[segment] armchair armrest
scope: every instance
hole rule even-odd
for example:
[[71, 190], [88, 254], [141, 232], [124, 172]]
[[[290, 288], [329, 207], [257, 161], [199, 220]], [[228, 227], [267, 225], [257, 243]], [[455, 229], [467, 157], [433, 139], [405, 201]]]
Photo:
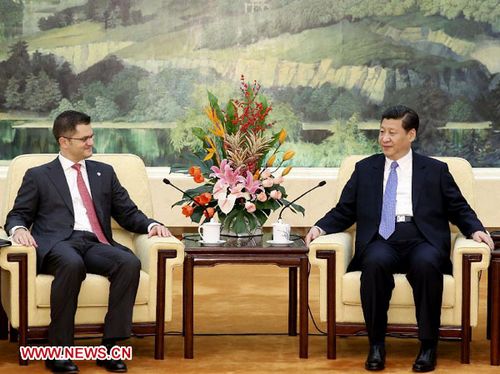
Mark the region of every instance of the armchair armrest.
[[352, 241], [352, 235], [347, 232], [324, 235], [319, 237], [310, 243], [309, 250], [309, 260], [311, 264], [319, 267], [319, 275], [320, 279], [319, 283], [320, 291], [320, 320], [327, 321], [327, 307], [328, 297], [327, 274], [328, 276], [327, 263], [328, 260], [317, 258], [317, 252], [322, 250], [335, 252], [335, 289], [336, 295], [341, 295], [341, 278], [345, 273], [353, 254]]
[[481, 255], [481, 260], [477, 262], [472, 263], [471, 268], [471, 273], [477, 273], [488, 268], [490, 261], [491, 252], [489, 247], [484, 243], [480, 243], [473, 240], [465, 238], [462, 234], [459, 234], [452, 249], [452, 255], [451, 259], [453, 264], [453, 276], [456, 277], [461, 276], [463, 257], [464, 254]]
[[336, 271], [341, 274], [345, 272], [349, 263], [353, 256], [352, 235], [346, 231], [341, 233], [329, 234], [320, 236], [310, 243], [309, 250], [309, 259], [311, 264], [314, 265], [320, 266], [327, 261], [316, 257], [316, 252], [320, 250], [336, 251], [336, 262], [337, 266]]
[[[457, 284], [462, 286], [456, 288], [456, 300], [463, 302], [463, 298], [470, 290], [470, 326], [476, 326], [478, 321], [479, 293], [479, 284], [480, 274], [482, 270], [486, 270], [489, 266], [491, 253], [489, 247], [484, 243], [479, 243], [471, 239], [466, 239], [463, 235], [459, 234], [453, 247], [452, 257], [453, 267], [453, 276]], [[463, 279], [463, 263], [464, 255], [469, 255], [473, 256], [470, 265], [470, 279]]]
[[136, 251], [135, 252], [141, 263], [141, 268], [151, 276], [156, 275], [157, 257], [159, 250], [176, 250], [177, 254], [175, 258], [167, 260], [171, 266], [177, 266], [182, 265], [184, 258], [184, 246], [178, 239], [173, 236], [169, 237], [162, 237], [154, 236], [149, 239], [147, 234], [141, 234], [143, 235], [138, 235], [134, 238], [134, 242]]
[[[36, 276], [36, 249], [33, 247], [28, 247], [16, 244], [11, 246], [1, 248], [0, 253], [0, 269], [10, 273], [8, 291], [2, 294], [2, 304], [12, 326], [16, 328], [20, 326], [20, 295], [22, 295], [24, 302], [27, 302], [28, 315], [32, 314], [35, 308], [36, 292], [35, 282]], [[25, 263], [26, 269], [26, 279], [21, 279], [20, 267]], [[0, 229], [0, 237], [7, 237], [6, 233]], [[25, 287], [27, 295], [24, 294], [23, 287]], [[27, 316], [22, 316], [21, 318], [27, 318]]]
[[[182, 265], [184, 258], [184, 246], [179, 240], [172, 236], [166, 238], [155, 236], [150, 238], [145, 234], [134, 237], [134, 243], [137, 255], [141, 262], [141, 267], [149, 276], [149, 297], [151, 301], [149, 304], [149, 317], [154, 320], [165, 320], [170, 321], [172, 317], [173, 273], [173, 267]], [[158, 253], [163, 250], [175, 250], [177, 255], [173, 258], [167, 258], [165, 269], [159, 269], [158, 258]], [[161, 306], [161, 300], [164, 296], [164, 316], [161, 308], [157, 311], [157, 300]], [[162, 297], [159, 290], [164, 287], [165, 292]], [[159, 280], [158, 277], [163, 273], [164, 279]]]

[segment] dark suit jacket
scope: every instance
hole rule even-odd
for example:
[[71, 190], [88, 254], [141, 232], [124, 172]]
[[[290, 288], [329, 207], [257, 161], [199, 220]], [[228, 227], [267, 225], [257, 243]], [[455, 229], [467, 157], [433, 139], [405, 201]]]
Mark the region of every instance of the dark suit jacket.
[[[412, 197], [414, 220], [415, 224], [429, 243], [440, 250], [449, 258], [450, 250], [450, 237], [449, 222], [455, 224], [465, 236], [469, 236], [476, 231], [485, 229], [463, 196], [448, 169], [447, 164], [442, 162], [413, 152]], [[356, 233], [355, 255], [348, 267], [348, 271], [359, 270], [359, 260], [367, 244], [373, 240], [378, 232], [381, 216], [383, 193], [383, 185], [385, 158], [384, 154], [376, 154], [358, 162], [352, 175], [343, 190], [338, 204], [315, 224], [328, 233], [342, 232], [357, 222]], [[447, 262], [445, 273], [451, 273], [451, 261]]]
[[[8, 233], [14, 226], [23, 226], [31, 229], [32, 234], [38, 245], [37, 252], [37, 265], [39, 272], [45, 256], [55, 244], [69, 238], [73, 232], [74, 222], [74, 210], [68, 185], [60, 162], [56, 157], [54, 161], [28, 170], [24, 177], [13, 207], [7, 216], [5, 227]], [[106, 237], [111, 244], [118, 247], [126, 248], [112, 240], [111, 217], [127, 230], [139, 233], [147, 233], [148, 226], [155, 221], [144, 215], [130, 198], [128, 193], [121, 185], [113, 169], [110, 165], [99, 162], [87, 160], [86, 166], [91, 192], [95, 207], [96, 213]]]

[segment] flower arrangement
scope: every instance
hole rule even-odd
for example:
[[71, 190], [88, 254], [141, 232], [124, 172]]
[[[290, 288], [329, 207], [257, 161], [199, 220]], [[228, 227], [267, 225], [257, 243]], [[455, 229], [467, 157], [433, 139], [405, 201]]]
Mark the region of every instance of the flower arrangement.
[[[267, 102], [265, 96], [260, 93], [260, 85], [255, 81], [251, 84], [246, 83], [242, 74], [240, 85], [241, 99], [230, 99], [224, 111], [220, 108], [217, 97], [208, 91], [209, 106], [205, 110], [210, 123], [208, 129], [194, 128], [192, 133], [203, 142], [206, 153], [192, 158], [194, 164], [189, 169], [189, 173], [200, 186], [186, 191], [181, 200], [173, 205], [182, 205], [182, 213], [194, 222], [200, 222], [210, 219], [216, 215], [225, 231], [239, 235], [253, 232], [264, 224], [271, 212], [288, 204], [286, 191], [282, 185], [284, 178], [291, 170], [291, 166], [281, 167], [295, 155], [293, 150], [281, 151], [287, 135], [284, 129], [273, 133], [274, 122], [269, 123], [267, 117], [272, 108]], [[304, 213], [304, 209], [299, 204], [291, 204], [292, 211]]]

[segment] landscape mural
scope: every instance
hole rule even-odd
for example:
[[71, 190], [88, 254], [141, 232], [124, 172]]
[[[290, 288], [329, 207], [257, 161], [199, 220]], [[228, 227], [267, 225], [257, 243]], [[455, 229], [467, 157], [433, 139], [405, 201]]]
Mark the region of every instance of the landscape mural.
[[5, 162], [22, 153], [55, 152], [57, 148], [50, 131], [53, 118], [64, 109], [83, 110], [92, 116], [95, 133], [95, 151], [100, 152], [130, 152], [140, 155], [149, 166], [186, 166], [182, 154], [201, 149], [202, 145], [190, 130], [194, 127], [209, 125], [203, 109], [208, 105], [207, 90], [216, 94], [222, 104], [237, 96], [241, 74], [249, 81], [257, 80], [272, 106], [271, 118], [288, 131], [288, 147], [296, 151], [294, 166], [319, 167], [336, 167], [346, 155], [377, 152], [376, 140], [380, 114], [387, 106], [402, 103], [414, 108], [421, 116], [421, 127], [416, 149], [427, 154], [466, 157], [475, 167], [500, 167], [500, 5], [498, 0], [334, 0], [0, 0], [0, 161]]

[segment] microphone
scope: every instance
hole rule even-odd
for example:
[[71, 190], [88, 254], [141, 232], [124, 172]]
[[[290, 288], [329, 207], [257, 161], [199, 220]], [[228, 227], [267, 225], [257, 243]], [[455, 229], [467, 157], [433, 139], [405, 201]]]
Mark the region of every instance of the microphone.
[[320, 181], [317, 185], [310, 189], [305, 192], [292, 201], [287, 203], [281, 210], [279, 214], [278, 220], [281, 220], [283, 211], [287, 208], [288, 208], [295, 202], [307, 194], [311, 192], [317, 188], [324, 186], [326, 183], [326, 181]]
[[190, 195], [186, 192], [182, 190], [176, 186], [172, 184], [170, 180], [164, 177], [163, 182], [164, 183], [171, 186], [175, 189], [187, 196], [195, 203], [199, 206], [206, 210], [204, 206], [203, 206], [199, 203]]

